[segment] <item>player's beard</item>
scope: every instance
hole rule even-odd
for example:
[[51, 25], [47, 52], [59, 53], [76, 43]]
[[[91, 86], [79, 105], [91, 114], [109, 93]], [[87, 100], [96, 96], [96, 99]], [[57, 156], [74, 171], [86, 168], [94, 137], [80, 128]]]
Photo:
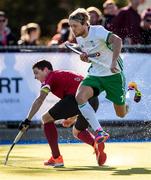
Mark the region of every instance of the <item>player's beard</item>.
[[80, 31], [82, 32], [75, 33], [76, 38], [77, 37], [82, 36], [85, 34], [85, 29], [84, 29], [82, 30]]

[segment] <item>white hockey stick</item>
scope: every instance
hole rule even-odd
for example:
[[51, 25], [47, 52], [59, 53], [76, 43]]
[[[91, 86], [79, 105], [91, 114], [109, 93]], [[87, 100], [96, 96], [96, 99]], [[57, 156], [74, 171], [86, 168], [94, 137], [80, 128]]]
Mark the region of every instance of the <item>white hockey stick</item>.
[[[76, 44], [70, 43], [65, 43], [65, 46], [74, 52], [79, 55], [81, 55], [83, 52], [76, 49]], [[103, 62], [98, 61], [91, 57], [93, 56], [89, 55], [88, 54], [88, 59], [92, 62], [94, 62], [103, 66], [110, 69], [111, 68], [107, 65], [102, 63]], [[97, 54], [96, 55], [97, 57]]]
[[25, 129], [19, 131], [14, 140], [6, 156], [5, 160], [4, 165], [6, 165], [9, 157], [9, 155], [15, 145], [21, 138], [26, 131], [28, 127], [27, 128], [23, 128]]

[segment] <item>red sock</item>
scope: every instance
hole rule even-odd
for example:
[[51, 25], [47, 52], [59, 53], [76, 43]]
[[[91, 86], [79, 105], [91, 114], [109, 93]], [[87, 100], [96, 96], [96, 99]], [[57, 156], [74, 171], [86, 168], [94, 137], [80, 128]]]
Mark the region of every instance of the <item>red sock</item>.
[[45, 135], [47, 139], [52, 152], [52, 156], [55, 158], [59, 157], [60, 155], [60, 153], [58, 143], [58, 135], [56, 127], [54, 123], [53, 122], [49, 122], [45, 124], [44, 125], [44, 129]]
[[82, 131], [77, 135], [78, 139], [79, 139], [84, 142], [92, 146], [94, 145], [94, 135], [91, 133], [87, 130], [87, 129]]

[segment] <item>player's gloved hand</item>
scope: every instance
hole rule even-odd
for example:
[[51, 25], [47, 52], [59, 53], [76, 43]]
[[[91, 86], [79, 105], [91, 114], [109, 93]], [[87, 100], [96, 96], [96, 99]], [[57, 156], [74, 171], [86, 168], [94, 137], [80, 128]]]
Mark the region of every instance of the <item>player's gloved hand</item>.
[[22, 121], [21, 122], [19, 125], [19, 130], [22, 130], [24, 128], [28, 128], [30, 126], [31, 122], [30, 120], [26, 119]]

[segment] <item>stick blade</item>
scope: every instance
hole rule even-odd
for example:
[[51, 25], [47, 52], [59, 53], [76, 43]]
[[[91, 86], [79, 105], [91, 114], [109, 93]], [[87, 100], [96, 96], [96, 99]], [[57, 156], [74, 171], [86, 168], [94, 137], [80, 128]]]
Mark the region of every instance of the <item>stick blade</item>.
[[8, 161], [9, 155], [15, 144], [20, 140], [24, 133], [28, 128], [27, 126], [25, 129], [24, 127], [24, 129], [19, 131], [13, 142], [13, 143], [10, 148], [6, 156], [5, 160], [4, 165], [6, 165]]
[[81, 51], [76, 49], [76, 45], [75, 45], [72, 43], [65, 43], [65, 46], [72, 51], [79, 55], [83, 53]]
[[16, 143], [13, 143], [10, 148], [5, 159], [4, 164], [5, 165], [7, 165], [8, 160], [9, 156], [9, 155], [15, 144]]

